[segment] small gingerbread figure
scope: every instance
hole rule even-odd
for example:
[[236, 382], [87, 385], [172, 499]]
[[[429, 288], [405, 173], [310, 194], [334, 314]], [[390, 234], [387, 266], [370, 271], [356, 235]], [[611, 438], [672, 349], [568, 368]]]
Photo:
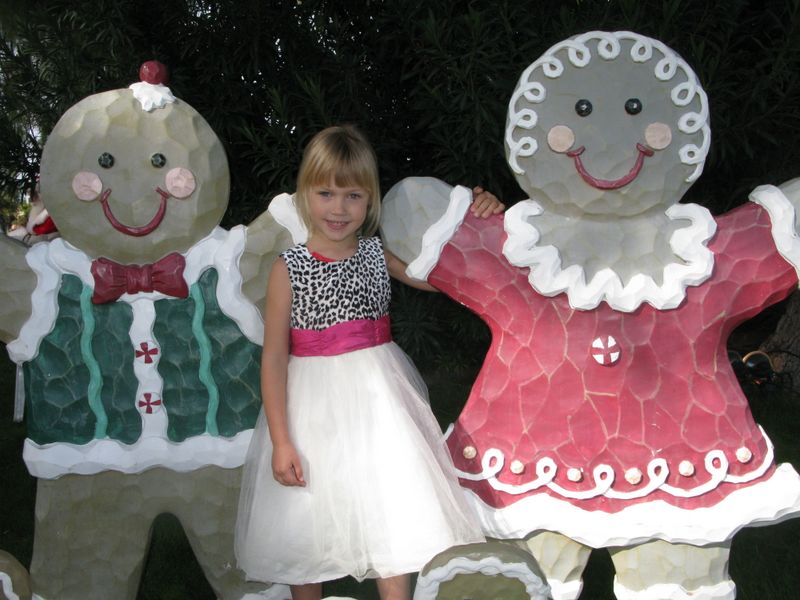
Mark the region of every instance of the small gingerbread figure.
[[389, 248], [409, 264], [409, 275], [427, 281], [477, 313], [491, 328], [492, 342], [481, 371], [447, 441], [463, 486], [479, 513], [487, 536], [518, 541], [535, 555], [557, 600], [577, 599], [590, 548], [610, 547], [616, 571], [614, 591], [619, 599], [733, 599], [736, 589], [726, 570], [731, 539], [740, 528], [795, 517], [800, 510], [800, 478], [790, 464], [774, 464], [772, 443], [754, 420], [727, 358], [726, 340], [736, 326], [787, 295], [797, 286], [800, 251], [796, 236], [800, 181], [755, 189], [749, 203], [716, 218], [700, 205], [680, 203], [681, 197], [701, 173], [710, 142], [708, 98], [689, 65], [662, 42], [630, 32], [591, 32], [557, 43], [524, 71], [509, 103], [505, 140], [508, 162], [520, 186], [531, 196], [500, 215], [481, 222], [466, 213], [466, 190], [429, 179], [406, 180], [388, 193], [382, 228]]
[[62, 237], [28, 248], [1, 236], [4, 276], [0, 284], [0, 332], [10, 355], [22, 370], [27, 434], [23, 456], [31, 474], [38, 478], [34, 550], [30, 576], [34, 596], [45, 600], [135, 598], [154, 517], [167, 511], [178, 517], [218, 598], [287, 598], [285, 587], [246, 582], [233, 555], [233, 535], [242, 464], [260, 405], [259, 360], [263, 328], [260, 312], [268, 270], [275, 255], [292, 241], [266, 212], [249, 226], [223, 230], [218, 225], [228, 203], [229, 172], [223, 145], [203, 117], [169, 91], [165, 66], [152, 61], [142, 66], [139, 82], [129, 87], [91, 95], [67, 110], [48, 137], [41, 162], [41, 189], [46, 206]]

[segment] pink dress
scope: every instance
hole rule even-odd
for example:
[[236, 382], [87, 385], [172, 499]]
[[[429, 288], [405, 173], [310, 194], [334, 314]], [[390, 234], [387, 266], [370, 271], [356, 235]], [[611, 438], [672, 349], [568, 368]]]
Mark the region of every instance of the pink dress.
[[716, 219], [717, 232], [707, 247], [713, 252], [713, 272], [701, 285], [687, 287], [684, 300], [674, 309], [660, 311], [646, 302], [629, 312], [614, 310], [604, 301], [592, 310], [575, 310], [564, 292], [549, 298], [537, 292], [528, 281], [528, 269], [512, 266], [502, 253], [506, 236], [502, 215], [481, 221], [469, 213], [445, 246], [427, 281], [477, 313], [489, 326], [493, 338], [483, 366], [460, 416], [447, 441], [462, 483], [480, 513], [487, 536], [521, 537], [540, 529], [557, 531], [592, 546], [625, 545], [653, 538], [690, 543], [722, 542], [748, 523], [778, 520], [799, 511], [800, 481], [790, 465], [775, 466], [769, 441], [752, 416], [727, 358], [726, 341], [734, 327], [786, 296], [798, 285], [795, 270], [776, 250], [766, 210], [750, 203]]

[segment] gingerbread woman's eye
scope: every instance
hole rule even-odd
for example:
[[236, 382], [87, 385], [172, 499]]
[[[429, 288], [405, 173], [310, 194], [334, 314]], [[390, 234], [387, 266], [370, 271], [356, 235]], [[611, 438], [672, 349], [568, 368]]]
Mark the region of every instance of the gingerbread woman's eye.
[[589, 100], [585, 99], [581, 99], [576, 102], [575, 107], [575, 111], [580, 117], [585, 117], [592, 113], [593, 108], [592, 104]]
[[102, 168], [107, 169], [112, 168], [115, 162], [114, 156], [107, 152], [103, 152], [98, 158], [98, 163]]
[[166, 157], [160, 153], [156, 153], [151, 156], [151, 163], [154, 167], [159, 168], [163, 168], [166, 164]]
[[641, 101], [637, 98], [631, 98], [626, 101], [625, 106], [625, 110], [628, 114], [633, 115], [639, 114], [642, 110], [643, 106]]

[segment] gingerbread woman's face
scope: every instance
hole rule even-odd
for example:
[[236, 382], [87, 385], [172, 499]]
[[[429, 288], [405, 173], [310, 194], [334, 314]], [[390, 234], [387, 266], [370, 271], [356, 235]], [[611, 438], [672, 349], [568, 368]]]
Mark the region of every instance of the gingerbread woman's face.
[[61, 118], [47, 140], [42, 158], [41, 188], [46, 207], [65, 239], [93, 258], [105, 257], [127, 265], [153, 262], [171, 252], [183, 252], [208, 234], [219, 222], [227, 206], [229, 179], [227, 161], [220, 141], [203, 118], [191, 107], [178, 100], [147, 111], [128, 88], [91, 95], [74, 105]]
[[520, 185], [533, 198], [576, 217], [587, 215], [624, 217], [638, 215], [660, 205], [666, 207], [677, 202], [700, 173], [709, 143], [707, 102], [705, 95], [689, 65], [660, 42], [627, 32], [591, 32], [556, 45], [525, 70], [510, 102], [506, 134], [506, 146], [509, 163]]

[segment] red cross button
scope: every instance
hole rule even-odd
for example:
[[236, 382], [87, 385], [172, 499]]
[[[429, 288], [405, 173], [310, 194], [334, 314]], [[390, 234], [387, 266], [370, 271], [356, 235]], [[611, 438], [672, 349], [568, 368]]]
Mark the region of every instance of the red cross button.
[[591, 352], [592, 356], [597, 363], [601, 365], [608, 366], [617, 362], [620, 358], [621, 350], [614, 337], [610, 336], [602, 336], [593, 340], [591, 347]]
[[143, 359], [144, 363], [149, 364], [153, 363], [153, 356], [156, 356], [159, 352], [158, 347], [150, 347], [148, 342], [141, 342], [140, 349], [135, 350], [135, 355], [137, 359]]
[[147, 414], [151, 414], [154, 412], [158, 411], [162, 404], [162, 401], [157, 395], [149, 393], [143, 393], [143, 399], [139, 399], [138, 405], [140, 409]]

